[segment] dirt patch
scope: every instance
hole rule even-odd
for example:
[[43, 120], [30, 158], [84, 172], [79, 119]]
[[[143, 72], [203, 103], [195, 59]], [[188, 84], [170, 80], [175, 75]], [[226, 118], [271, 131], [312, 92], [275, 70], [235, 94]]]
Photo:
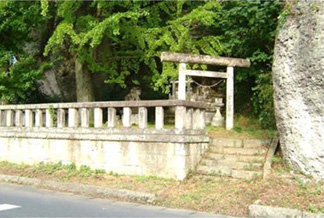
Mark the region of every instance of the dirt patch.
[[35, 166], [21, 165], [13, 164], [6, 162], [0, 162], [0, 174], [17, 175], [27, 177], [61, 181], [75, 182], [92, 185], [112, 188], [125, 189], [149, 193], [153, 193], [157, 195], [157, 204], [161, 206], [194, 210], [234, 216], [248, 216], [248, 206], [257, 200], [261, 200], [260, 204], [264, 205], [294, 208], [313, 212], [324, 211], [323, 202], [323, 182], [318, 182], [298, 174], [292, 174], [290, 169], [283, 167], [279, 160], [275, 163], [274, 170], [270, 179], [266, 180], [257, 179], [251, 180], [244, 180], [232, 179], [225, 177], [220, 177], [202, 176], [194, 174], [185, 181], [181, 182], [170, 179], [166, 179], [154, 177], [134, 176], [128, 176], [113, 174], [108, 174], [101, 171], [95, 171], [91, 170], [85, 166], [77, 170], [74, 165], [50, 164], [42, 164]]

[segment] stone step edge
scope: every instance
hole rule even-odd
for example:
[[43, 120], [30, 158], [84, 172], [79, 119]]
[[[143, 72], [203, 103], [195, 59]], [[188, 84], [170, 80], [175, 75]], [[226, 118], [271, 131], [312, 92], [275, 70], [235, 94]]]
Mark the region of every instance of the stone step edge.
[[252, 156], [259, 157], [265, 157], [266, 154], [257, 155], [255, 154], [251, 155], [247, 154], [241, 154], [237, 153], [233, 154], [234, 153], [229, 153], [217, 152], [209, 151], [208, 150], [207, 155], [211, 153], [214, 154], [229, 155], [245, 156], [254, 157]]
[[[263, 173], [263, 168], [255, 169], [241, 169], [233, 167], [230, 167], [225, 165], [222, 167], [226, 168], [224, 167], [230, 168], [231, 171], [241, 171], [245, 172], [250, 173], [250, 172]], [[197, 167], [197, 169], [200, 167], [213, 168], [220, 168], [223, 166], [212, 166], [200, 165], [200, 163]]]
[[[245, 164], [249, 165], [250, 164], [260, 165], [262, 166], [258, 166], [260, 167], [256, 169], [263, 170], [264, 164], [262, 163], [257, 162], [253, 163], [249, 162], [239, 161], [221, 160], [219, 161], [222, 163], [216, 163], [215, 167], [218, 166], [222, 166], [222, 165], [226, 166], [228, 163], [233, 164], [235, 163], [240, 164]], [[212, 161], [216, 161], [217, 160], [209, 159], [202, 159], [198, 165], [199, 166], [203, 166], [212, 167], [214, 166], [207, 165], [203, 165], [203, 161], [207, 160], [208, 162], [208, 160]], [[245, 169], [249, 171], [251, 170], [247, 169]], [[234, 168], [232, 169], [236, 169], [238, 168]]]

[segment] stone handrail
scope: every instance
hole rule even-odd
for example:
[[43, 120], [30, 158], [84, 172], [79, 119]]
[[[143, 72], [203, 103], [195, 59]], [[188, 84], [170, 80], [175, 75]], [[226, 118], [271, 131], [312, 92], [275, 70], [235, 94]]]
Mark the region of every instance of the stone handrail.
[[[98, 102], [61, 103], [39, 104], [11, 105], [0, 105], [0, 127], [25, 127], [29, 128], [33, 127], [62, 128], [66, 127], [75, 128], [81, 127], [84, 128], [90, 128], [90, 110], [94, 110], [93, 114], [94, 128], [104, 128], [107, 121], [107, 128], [117, 128], [117, 112], [116, 108], [122, 108], [123, 112], [122, 121], [122, 126], [128, 128], [132, 126], [131, 118], [132, 114], [132, 108], [138, 108], [138, 126], [141, 130], [147, 128], [148, 114], [147, 108], [155, 107], [155, 129], [160, 130], [164, 128], [164, 107], [175, 107], [175, 129], [181, 130], [188, 129], [205, 129], [205, 109], [207, 105], [203, 102], [193, 102], [182, 100], [151, 100], [149, 101], [120, 101]], [[104, 121], [103, 110], [107, 110], [107, 120]]]

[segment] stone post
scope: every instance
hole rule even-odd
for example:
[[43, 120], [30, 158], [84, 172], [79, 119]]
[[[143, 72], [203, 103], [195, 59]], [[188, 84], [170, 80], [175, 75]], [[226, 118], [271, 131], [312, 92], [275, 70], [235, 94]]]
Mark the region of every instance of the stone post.
[[14, 122], [13, 117], [14, 119], [14, 115], [12, 110], [6, 110], [6, 126], [9, 127], [13, 126]]
[[51, 113], [51, 109], [46, 109], [45, 112], [45, 124], [47, 128], [49, 128], [53, 127], [53, 114]]
[[163, 107], [156, 107], [155, 110], [155, 129], [159, 130], [162, 129], [163, 129], [164, 125], [164, 111]]
[[41, 109], [37, 109], [35, 113], [35, 126], [38, 127], [42, 127], [43, 125], [43, 114]]
[[229, 66], [228, 68], [227, 66], [227, 72], [226, 91], [226, 128], [227, 130], [231, 130], [233, 128], [234, 124], [234, 67]]
[[139, 108], [138, 117], [138, 125], [140, 129], [145, 129], [147, 126], [147, 117], [148, 113], [147, 112], [147, 108], [143, 107], [141, 107]]
[[32, 110], [27, 109], [26, 111], [25, 109], [25, 127], [33, 127], [33, 114]]
[[175, 128], [179, 130], [183, 130], [185, 128], [186, 112], [186, 107], [182, 106], [178, 106], [176, 107], [175, 116]]
[[74, 128], [79, 126], [79, 117], [78, 110], [75, 108], [69, 108], [68, 111], [68, 127], [70, 127]]
[[81, 118], [81, 127], [86, 128], [90, 127], [89, 126], [89, 110], [87, 108], [83, 108], [80, 110]]
[[123, 110], [123, 116], [122, 120], [124, 128], [125, 127], [131, 127], [131, 116], [132, 112], [130, 107], [124, 107]]
[[186, 100], [186, 76], [185, 72], [186, 68], [186, 64], [184, 63], [180, 63], [179, 66], [178, 84], [178, 99], [181, 100]]
[[15, 113], [15, 126], [20, 127], [22, 127], [23, 124], [22, 119], [22, 111], [20, 110], [16, 110]]
[[199, 119], [199, 125], [200, 129], [205, 129], [206, 127], [206, 111], [203, 109], [200, 110]]
[[94, 127], [97, 128], [101, 128], [103, 125], [103, 110], [100, 108], [95, 108], [94, 111]]
[[4, 120], [2, 116], [3, 114], [2, 110], [0, 110], [0, 126], [3, 126], [3, 120]]
[[205, 117], [205, 110], [199, 109], [195, 109], [193, 113], [193, 129], [205, 129], [206, 124]]
[[65, 110], [63, 109], [58, 109], [57, 112], [57, 127], [60, 128], [65, 127]]
[[185, 128], [188, 129], [192, 129], [193, 125], [193, 109], [191, 108], [186, 111], [185, 124]]
[[117, 123], [116, 116], [116, 109], [114, 108], [108, 108], [108, 128], [115, 128]]

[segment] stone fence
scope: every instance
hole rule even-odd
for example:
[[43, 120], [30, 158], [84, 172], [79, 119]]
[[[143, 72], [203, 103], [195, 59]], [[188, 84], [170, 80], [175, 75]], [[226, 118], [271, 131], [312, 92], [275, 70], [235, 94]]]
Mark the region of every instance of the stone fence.
[[0, 127], [24, 127], [28, 128], [35, 127], [60, 128], [68, 127], [71, 128], [90, 128], [90, 119], [89, 112], [92, 108], [94, 112], [93, 123], [93, 128], [103, 128], [105, 123], [103, 119], [103, 111], [107, 108], [107, 128], [117, 128], [117, 121], [116, 108], [122, 108], [122, 126], [128, 129], [132, 125], [131, 120], [132, 108], [138, 108], [138, 126], [141, 130], [147, 128], [148, 112], [147, 108], [151, 107], [155, 107], [155, 130], [161, 130], [164, 126], [164, 107], [175, 107], [175, 129], [179, 130], [188, 129], [205, 129], [205, 125], [204, 121], [206, 104], [202, 102], [193, 102], [182, 100], [155, 100], [151, 101], [124, 101], [102, 102], [65, 103], [47, 104], [13, 105], [0, 105]]
[[[207, 148], [209, 140], [205, 130], [205, 103], [180, 100], [156, 100], [152, 101], [125, 101], [103, 102], [65, 103], [46, 104], [0, 105], [0, 161], [8, 161], [17, 163], [36, 164], [40, 162], [61, 162], [65, 164], [75, 163], [78, 167], [86, 165], [94, 169], [99, 169], [120, 174], [151, 175], [180, 179], [184, 179], [189, 170], [194, 168]], [[168, 107], [175, 107], [175, 122], [174, 127], [164, 128], [164, 109]], [[148, 108], [155, 108], [154, 127], [148, 126]], [[131, 120], [133, 108], [138, 111], [138, 126], [133, 128]], [[121, 124], [118, 120], [118, 113], [122, 113]]]

